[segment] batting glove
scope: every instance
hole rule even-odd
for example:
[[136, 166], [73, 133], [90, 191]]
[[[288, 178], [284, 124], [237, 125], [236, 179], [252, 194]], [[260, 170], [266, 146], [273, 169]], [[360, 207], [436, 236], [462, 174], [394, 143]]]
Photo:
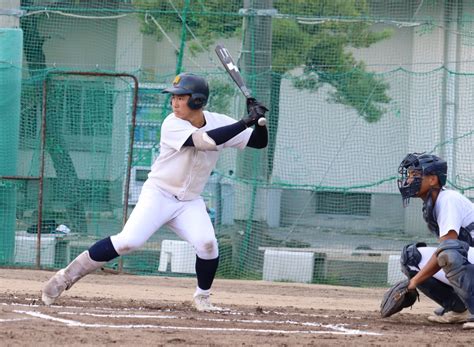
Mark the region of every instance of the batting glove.
[[256, 124], [260, 118], [265, 117], [265, 114], [268, 110], [264, 105], [253, 98], [248, 98], [247, 101], [247, 105], [248, 117], [242, 119], [246, 126], [249, 127]]

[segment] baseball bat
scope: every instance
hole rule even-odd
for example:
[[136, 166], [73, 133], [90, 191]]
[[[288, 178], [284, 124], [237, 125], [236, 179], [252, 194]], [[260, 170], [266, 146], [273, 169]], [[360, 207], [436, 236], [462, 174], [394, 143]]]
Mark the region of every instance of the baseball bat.
[[[243, 94], [247, 99], [253, 98], [250, 91], [247, 87], [241, 75], [239, 70], [232, 57], [228, 50], [222, 45], [218, 44], [215, 49], [216, 54], [223, 65], [225, 69], [235, 83]], [[258, 121], [258, 125], [262, 126], [266, 124], [266, 119], [262, 117]]]

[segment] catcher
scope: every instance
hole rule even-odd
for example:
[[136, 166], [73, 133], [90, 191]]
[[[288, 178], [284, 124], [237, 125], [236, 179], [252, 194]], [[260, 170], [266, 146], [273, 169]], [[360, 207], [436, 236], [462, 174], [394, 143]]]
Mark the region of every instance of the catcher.
[[410, 153], [404, 158], [399, 167], [399, 175], [398, 185], [403, 201], [404, 208], [408, 205], [410, 198], [417, 197], [423, 200], [423, 217], [427, 224], [429, 229], [437, 238], [439, 242], [438, 247], [427, 247], [425, 243], [418, 243], [405, 246], [402, 251], [401, 260], [402, 271], [407, 275], [408, 279], [397, 284], [386, 293], [382, 301], [381, 308], [382, 317], [387, 317], [413, 304], [417, 296], [416, 288], [441, 306], [434, 314], [428, 317], [428, 321], [440, 323], [464, 323], [463, 329], [474, 329], [474, 204], [467, 198], [458, 192], [444, 188], [447, 177], [447, 162], [437, 156], [423, 153]]

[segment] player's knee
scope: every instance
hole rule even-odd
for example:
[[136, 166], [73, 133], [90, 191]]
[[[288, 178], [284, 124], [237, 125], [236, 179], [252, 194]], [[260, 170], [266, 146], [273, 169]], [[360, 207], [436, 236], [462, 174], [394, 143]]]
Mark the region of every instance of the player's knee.
[[138, 242], [134, 240], [122, 239], [118, 237], [114, 238], [112, 235], [111, 240], [115, 249], [119, 255], [125, 255], [130, 253], [140, 248], [143, 244], [143, 242]]
[[465, 242], [458, 239], [448, 239], [442, 242], [441, 242], [436, 252], [438, 256], [442, 253], [448, 251], [454, 251], [465, 257], [467, 257], [467, 256], [469, 249], [469, 245]]
[[218, 246], [216, 238], [208, 240], [204, 240], [197, 248], [197, 254], [200, 258], [205, 259], [213, 259], [217, 257], [218, 255]]
[[214, 240], [207, 242], [204, 244], [204, 248], [206, 252], [211, 253], [214, 251], [217, 246], [217, 242]]
[[417, 247], [426, 247], [426, 243], [414, 243], [405, 246], [402, 251], [400, 260], [401, 264], [401, 269], [404, 274], [409, 278], [411, 278], [415, 276], [419, 270], [419, 264], [422, 258], [422, 256]]
[[448, 277], [450, 277], [461, 270], [466, 263], [468, 263], [467, 257], [467, 253], [469, 249], [469, 245], [465, 242], [458, 240], [449, 239], [442, 242], [439, 246], [436, 252], [437, 256], [438, 265], [443, 269]]

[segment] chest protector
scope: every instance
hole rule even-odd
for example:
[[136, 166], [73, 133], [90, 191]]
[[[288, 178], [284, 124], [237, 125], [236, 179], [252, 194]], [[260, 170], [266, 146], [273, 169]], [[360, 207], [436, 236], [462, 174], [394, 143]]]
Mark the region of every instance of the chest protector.
[[[428, 228], [432, 234], [439, 238], [439, 227], [436, 216], [434, 211], [434, 207], [431, 190], [428, 195], [428, 198], [424, 201], [422, 209], [424, 219], [427, 224]], [[469, 231], [474, 231], [474, 223], [471, 223], [467, 228], [461, 227], [459, 232], [458, 239], [467, 243], [472, 247], [474, 247], [474, 241]]]

